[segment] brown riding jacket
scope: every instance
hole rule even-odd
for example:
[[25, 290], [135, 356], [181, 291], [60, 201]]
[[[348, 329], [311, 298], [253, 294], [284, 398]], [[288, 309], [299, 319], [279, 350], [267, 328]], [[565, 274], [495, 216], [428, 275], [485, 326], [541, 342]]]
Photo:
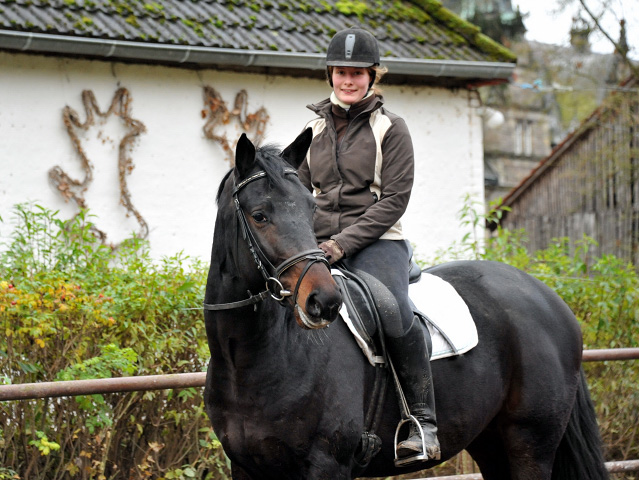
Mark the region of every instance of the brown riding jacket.
[[337, 241], [348, 257], [379, 239], [403, 240], [400, 219], [408, 205], [414, 177], [414, 155], [411, 137], [404, 120], [383, 107], [383, 97], [372, 95], [351, 106], [348, 111], [327, 99], [319, 103], [306, 106], [320, 116], [307, 124], [313, 131], [313, 140], [306, 159], [298, 169], [299, 179], [314, 194], [317, 205], [314, 221], [315, 232], [320, 242], [331, 238]]

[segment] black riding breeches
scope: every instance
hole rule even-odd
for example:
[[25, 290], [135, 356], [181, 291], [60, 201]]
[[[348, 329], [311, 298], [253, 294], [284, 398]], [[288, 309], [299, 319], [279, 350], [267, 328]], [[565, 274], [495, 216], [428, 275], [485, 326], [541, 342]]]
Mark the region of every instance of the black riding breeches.
[[389, 325], [389, 319], [383, 319], [384, 323], [383, 327], [387, 336], [394, 338], [400, 337], [411, 328], [414, 316], [408, 297], [408, 274], [410, 262], [409, 248], [404, 240], [378, 240], [352, 256], [341, 260], [348, 270], [361, 270], [373, 276], [388, 288], [395, 297], [400, 310], [401, 324], [397, 321], [393, 322], [398, 324]]

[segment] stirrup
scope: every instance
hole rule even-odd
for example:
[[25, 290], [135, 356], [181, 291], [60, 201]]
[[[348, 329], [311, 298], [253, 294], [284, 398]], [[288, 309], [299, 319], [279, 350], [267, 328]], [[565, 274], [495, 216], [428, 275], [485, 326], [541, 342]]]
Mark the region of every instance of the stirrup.
[[[400, 421], [396, 430], [394, 440], [394, 450], [395, 454], [394, 463], [396, 467], [408, 466], [409, 465], [430, 460], [438, 460], [442, 457], [440, 451], [435, 457], [429, 458], [426, 449], [425, 437], [423, 429], [419, 421], [414, 416], [409, 414], [408, 418], [405, 418]], [[399, 458], [398, 454], [398, 437], [401, 429], [406, 423], [411, 423], [417, 426], [421, 442], [421, 452]]]

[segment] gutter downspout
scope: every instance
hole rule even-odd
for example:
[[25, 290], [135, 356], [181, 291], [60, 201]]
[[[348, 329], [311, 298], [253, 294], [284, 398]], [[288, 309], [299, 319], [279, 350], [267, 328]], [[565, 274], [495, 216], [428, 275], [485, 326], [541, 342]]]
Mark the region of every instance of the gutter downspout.
[[[290, 68], [314, 70], [325, 70], [325, 54], [233, 49], [150, 43], [25, 32], [0, 30], [0, 49], [26, 52], [68, 54], [119, 59], [138, 60], [176, 64], [191, 63], [203, 66], [222, 65]], [[395, 74], [424, 77], [442, 77], [507, 80], [512, 74], [515, 67], [515, 63], [458, 61], [450, 60], [425, 60], [401, 58], [386, 58], [382, 61]]]

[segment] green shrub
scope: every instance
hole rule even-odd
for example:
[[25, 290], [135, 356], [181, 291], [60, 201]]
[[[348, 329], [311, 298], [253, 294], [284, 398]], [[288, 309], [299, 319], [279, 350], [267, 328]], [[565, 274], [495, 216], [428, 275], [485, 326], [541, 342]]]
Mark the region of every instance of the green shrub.
[[[94, 234], [90, 217], [85, 211], [70, 221], [59, 220], [57, 213], [38, 206], [18, 205], [15, 210], [18, 221], [11, 240], [0, 254], [0, 383], [19, 383], [204, 371], [209, 357], [200, 309], [205, 281], [205, 266], [179, 254], [156, 262], [151, 259], [147, 242], [131, 237], [116, 252], [101, 244]], [[179, 391], [156, 391], [5, 402], [0, 405], [0, 478], [43, 479], [89, 478], [94, 479], [153, 479], [227, 478], [226, 461], [204, 411], [201, 390], [186, 389]]]

